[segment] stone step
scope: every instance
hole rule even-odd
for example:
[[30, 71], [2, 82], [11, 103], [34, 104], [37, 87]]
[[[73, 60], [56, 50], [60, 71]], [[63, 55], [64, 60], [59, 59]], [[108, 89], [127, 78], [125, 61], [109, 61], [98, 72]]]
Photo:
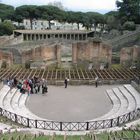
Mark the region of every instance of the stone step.
[[23, 115], [24, 114], [20, 112], [23, 112], [19, 109], [18, 105], [19, 99], [21, 95], [19, 92], [19, 90], [17, 90], [14, 94], [12, 98], [11, 99], [11, 107], [13, 108], [14, 112], [15, 113], [19, 115]]
[[25, 104], [26, 102], [26, 100], [28, 96], [27, 94], [22, 94], [15, 88], [13, 88], [10, 92], [10, 87], [6, 85], [4, 85], [0, 91], [0, 107], [1, 107], [6, 110], [13, 113], [24, 116], [25, 117], [29, 117], [31, 119], [46, 120], [44, 119], [39, 117], [34, 114], [29, 110], [28, 109]]
[[11, 106], [11, 100], [17, 90], [18, 89], [13, 88], [10, 92], [8, 92], [3, 101], [3, 107], [6, 111], [7, 110], [11, 112], [14, 112], [13, 108]]
[[121, 86], [120, 88], [119, 86], [119, 89], [127, 99], [128, 101], [129, 106], [128, 107], [127, 112], [130, 112], [136, 109], [136, 102], [134, 98], [124, 87], [125, 86]]
[[117, 113], [121, 106], [121, 103], [119, 99], [115, 94], [112, 89], [108, 89], [110, 90], [106, 90], [107, 94], [110, 99], [112, 103], [112, 108], [109, 112], [98, 118], [95, 119], [98, 120], [102, 120], [107, 119], [111, 117], [111, 119], [114, 113], [115, 115], [116, 111]]
[[137, 107], [136, 105], [136, 108], [140, 108], [140, 93], [131, 85], [129, 84], [127, 84], [123, 86], [131, 93], [131, 94], [135, 99]]
[[0, 91], [0, 107], [4, 108], [3, 107], [3, 100], [9, 91], [10, 90], [9, 86], [5, 85], [4, 85]]
[[113, 88], [113, 91], [118, 98], [119, 98], [121, 105], [118, 111], [111, 116], [114, 118], [126, 113], [127, 111], [128, 106], [129, 104], [127, 100], [124, 96], [119, 90], [118, 88]]
[[[44, 119], [39, 117], [31, 112], [26, 106], [25, 103], [26, 105], [26, 101], [28, 97], [28, 94], [22, 94], [19, 99], [18, 102], [18, 106], [20, 111], [21, 110], [23, 114], [24, 111], [24, 115], [27, 114], [25, 115], [32, 119], [36, 119], [35, 120], [37, 119], [40, 120], [44, 120]], [[20, 94], [22, 93], [17, 93]]]

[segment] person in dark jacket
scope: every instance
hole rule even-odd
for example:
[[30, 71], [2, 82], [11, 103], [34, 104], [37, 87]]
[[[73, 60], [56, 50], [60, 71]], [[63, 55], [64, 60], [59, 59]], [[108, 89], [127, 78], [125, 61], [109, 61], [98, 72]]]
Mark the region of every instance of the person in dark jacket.
[[64, 81], [65, 88], [67, 88], [68, 81], [67, 76]]

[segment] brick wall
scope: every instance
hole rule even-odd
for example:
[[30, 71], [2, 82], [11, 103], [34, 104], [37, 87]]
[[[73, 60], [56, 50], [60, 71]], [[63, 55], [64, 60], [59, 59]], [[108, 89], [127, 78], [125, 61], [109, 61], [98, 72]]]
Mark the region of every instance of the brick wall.
[[3, 62], [5, 61], [7, 65], [7, 66], [11, 66], [13, 63], [13, 57], [12, 53], [8, 52], [0, 51], [0, 67], [1, 67]]
[[95, 64], [99, 66], [101, 62], [102, 63], [106, 63], [111, 64], [112, 54], [112, 47], [100, 41], [96, 42], [97, 41], [89, 40], [91, 41], [87, 41], [74, 43], [72, 47], [73, 51], [73, 63], [77, 63], [77, 65], [80, 61], [82, 63], [86, 62], [93, 63], [95, 66]]
[[140, 60], [140, 47], [136, 46], [132, 46], [134, 47], [124, 48], [122, 48], [120, 54], [120, 63], [125, 66], [131, 66], [134, 62], [136, 60]]
[[42, 46], [30, 49], [31, 50], [26, 50], [21, 53], [22, 59], [22, 63], [24, 63], [29, 60], [35, 60], [33, 61], [40, 60], [56, 60], [57, 58], [57, 46], [55, 45], [50, 47], [46, 46]]

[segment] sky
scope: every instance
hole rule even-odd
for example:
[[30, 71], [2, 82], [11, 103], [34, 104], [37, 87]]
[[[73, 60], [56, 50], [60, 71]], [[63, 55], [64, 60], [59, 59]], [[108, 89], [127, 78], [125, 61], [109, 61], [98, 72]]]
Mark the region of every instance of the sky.
[[1, 2], [2, 3], [11, 5], [15, 7], [23, 5], [46, 5], [50, 2], [57, 1], [61, 2], [66, 9], [74, 11], [79, 11], [86, 12], [90, 11], [99, 12], [103, 14], [110, 11], [115, 10], [117, 9], [115, 4], [116, 0], [0, 0]]

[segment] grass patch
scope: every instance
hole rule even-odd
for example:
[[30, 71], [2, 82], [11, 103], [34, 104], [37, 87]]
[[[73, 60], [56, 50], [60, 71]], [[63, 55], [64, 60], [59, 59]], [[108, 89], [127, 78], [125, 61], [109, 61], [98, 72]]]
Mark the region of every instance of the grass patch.
[[12, 126], [13, 130], [15, 128], [21, 127], [24, 128], [26, 127], [22, 125], [14, 122], [7, 118], [3, 116], [0, 116], [0, 122], [8, 125]]
[[111, 67], [112, 68], [120, 69], [124, 67], [120, 64], [112, 64]]
[[[15, 132], [13, 133], [12, 133], [8, 134], [10, 133], [0, 135], [0, 138], [4, 138], [4, 140], [12, 140], [9, 138], [13, 137], [11, 138], [16, 139], [18, 140], [20, 136], [20, 140], [91, 140], [95, 138], [93, 138], [88, 135], [82, 135], [84, 136], [77, 135], [79, 136], [75, 135], [71, 135], [73, 136], [67, 135], [68, 136], [61, 135], [57, 135], [49, 136], [51, 135], [46, 136], [41, 134], [41, 135], [36, 136], [33, 134], [28, 133], [24, 132]], [[108, 140], [109, 138], [109, 137], [113, 139], [115, 137], [117, 139], [122, 139], [120, 138], [129, 139], [134, 139], [134, 131], [128, 130], [125, 130], [121, 131], [108, 133], [106, 132], [99, 133], [101, 134], [96, 134], [96, 136], [97, 140]], [[135, 138], [138, 139], [140, 138], [140, 135], [136, 134], [138, 135], [135, 135]], [[140, 132], [136, 131], [136, 132], [140, 134]]]

